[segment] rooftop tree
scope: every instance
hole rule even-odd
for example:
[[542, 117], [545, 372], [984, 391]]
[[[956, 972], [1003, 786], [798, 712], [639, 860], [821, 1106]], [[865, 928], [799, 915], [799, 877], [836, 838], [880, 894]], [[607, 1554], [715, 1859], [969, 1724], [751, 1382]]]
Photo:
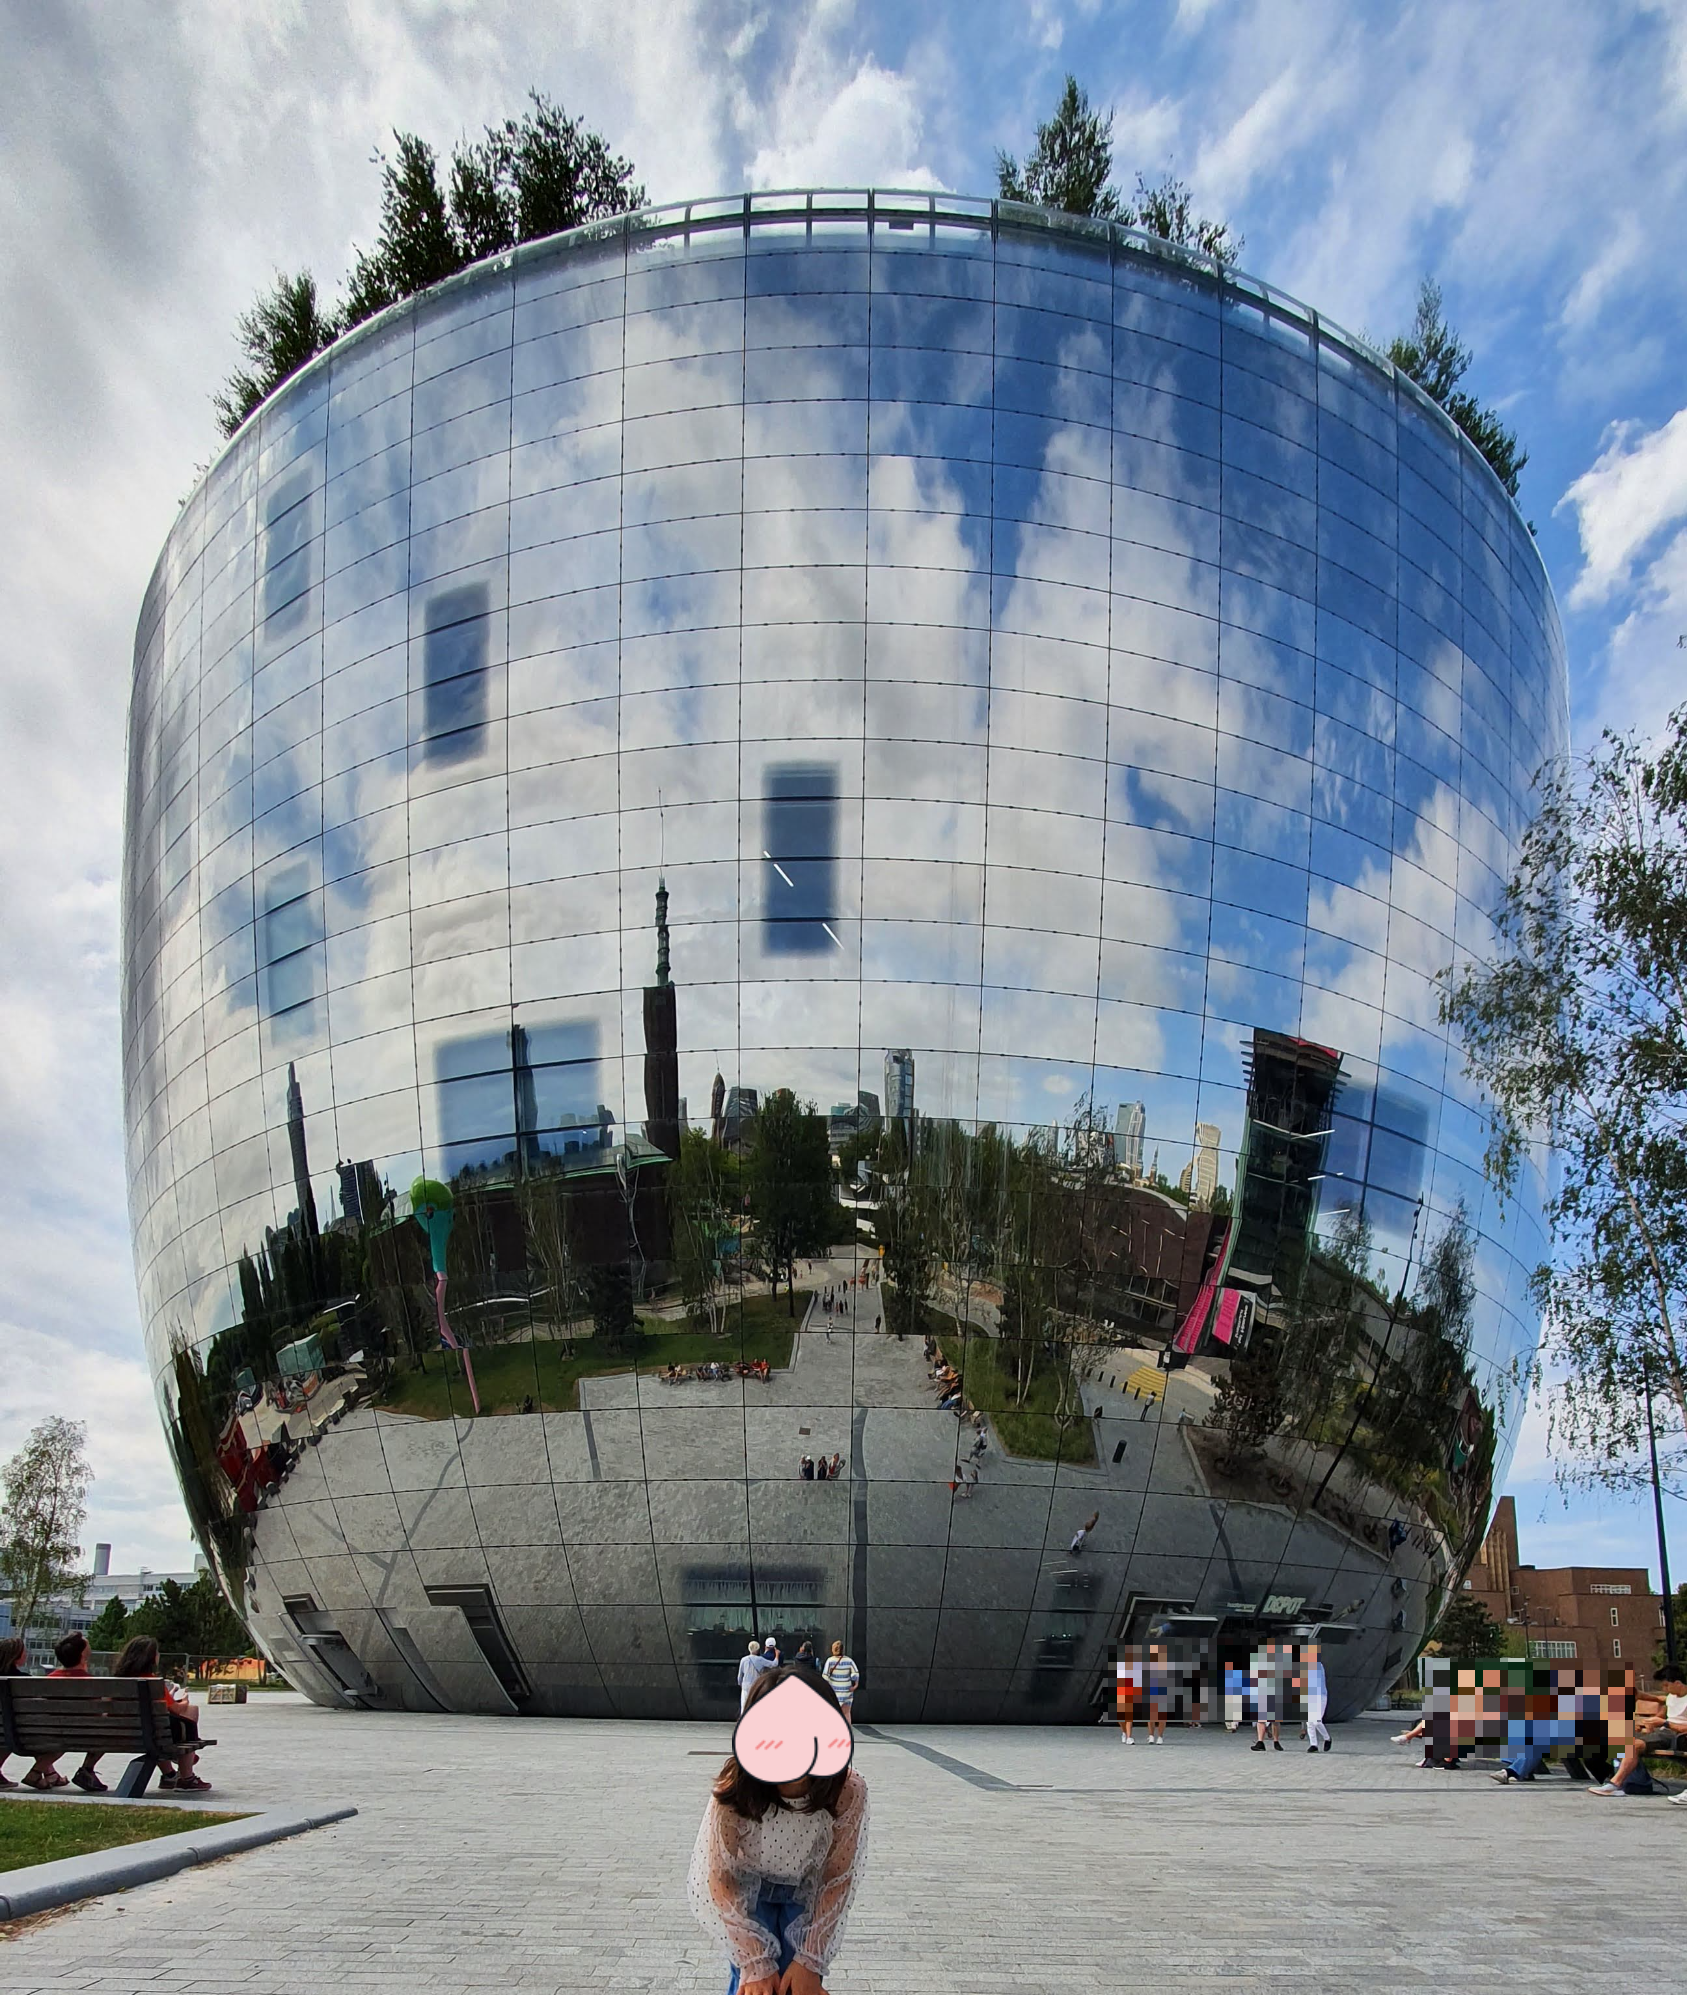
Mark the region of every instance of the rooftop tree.
[[1459, 387], [1474, 358], [1446, 319], [1441, 287], [1425, 276], [1420, 285], [1413, 324], [1409, 332], [1390, 341], [1387, 356], [1451, 416], [1484, 457], [1514, 499], [1517, 495], [1519, 476], [1529, 458], [1519, 450], [1517, 436], [1502, 423], [1497, 415]]
[[340, 307], [326, 309], [309, 271], [278, 278], [238, 323], [237, 334], [249, 365], [237, 371], [214, 400], [220, 426], [230, 436], [271, 393], [340, 333], [484, 257], [642, 205], [646, 197], [629, 161], [613, 154], [605, 140], [537, 91], [527, 112], [454, 147], [443, 186], [436, 150], [416, 133], [394, 132], [394, 153], [375, 155], [381, 167], [380, 225], [373, 246], [357, 253]]
[[999, 197], [1079, 215], [1115, 220], [1151, 233], [1179, 246], [1200, 249], [1223, 265], [1235, 262], [1244, 241], [1225, 224], [1197, 215], [1189, 188], [1170, 174], [1151, 184], [1138, 173], [1135, 194], [1128, 202], [1110, 182], [1113, 162], [1112, 115], [1097, 112], [1070, 73], [1051, 120], [1038, 125], [1035, 144], [1022, 165], [1010, 154], [998, 152]]

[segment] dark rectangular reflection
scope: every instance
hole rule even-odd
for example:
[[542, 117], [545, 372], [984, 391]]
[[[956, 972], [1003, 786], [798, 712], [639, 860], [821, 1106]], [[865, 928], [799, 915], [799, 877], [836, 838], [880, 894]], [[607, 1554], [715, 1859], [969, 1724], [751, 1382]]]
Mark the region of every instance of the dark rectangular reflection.
[[265, 499], [262, 556], [262, 620], [265, 636], [278, 636], [304, 622], [310, 588], [313, 518], [313, 481], [308, 473], [285, 479]]
[[460, 760], [477, 752], [484, 744], [488, 717], [489, 591], [483, 582], [448, 590], [430, 600], [426, 606], [423, 646], [423, 698], [422, 735], [424, 760], [440, 761]]
[[839, 779], [836, 764], [792, 763], [771, 766], [767, 771], [763, 807], [763, 941], [768, 952], [779, 954], [818, 954], [839, 948], [832, 924], [836, 917], [836, 869]]

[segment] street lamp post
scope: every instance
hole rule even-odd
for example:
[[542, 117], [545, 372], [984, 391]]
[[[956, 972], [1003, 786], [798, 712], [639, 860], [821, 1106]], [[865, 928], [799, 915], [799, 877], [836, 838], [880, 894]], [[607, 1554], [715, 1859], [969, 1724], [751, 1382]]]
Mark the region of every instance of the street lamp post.
[[1650, 1468], [1655, 1514], [1663, 1603], [1666, 1662], [1671, 1668], [1677, 1663], [1676, 1637], [1658, 1459], [1649, 1366], [1649, 1361], [1642, 1368], [1650, 1457]]

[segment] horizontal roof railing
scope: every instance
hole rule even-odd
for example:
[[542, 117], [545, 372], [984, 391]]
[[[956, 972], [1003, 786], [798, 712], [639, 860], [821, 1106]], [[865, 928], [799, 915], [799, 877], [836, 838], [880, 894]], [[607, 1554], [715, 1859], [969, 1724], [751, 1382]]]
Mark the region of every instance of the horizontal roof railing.
[[392, 323], [422, 300], [446, 297], [496, 271], [516, 269], [572, 249], [624, 242], [629, 249], [670, 239], [685, 243], [726, 233], [801, 232], [806, 240], [818, 229], [849, 225], [899, 234], [920, 231], [935, 243], [941, 232], [1037, 235], [1168, 267], [1256, 307], [1265, 317], [1300, 329], [1319, 346], [1337, 348], [1402, 388], [1428, 418], [1492, 479], [1499, 496], [1522, 524], [1522, 513], [1489, 464], [1441, 405], [1370, 343], [1281, 290], [1202, 251], [1111, 220], [1073, 215], [1031, 204], [930, 190], [868, 189], [761, 190], [651, 206], [517, 245], [393, 305], [348, 332], [279, 387], [254, 416], [355, 343]]

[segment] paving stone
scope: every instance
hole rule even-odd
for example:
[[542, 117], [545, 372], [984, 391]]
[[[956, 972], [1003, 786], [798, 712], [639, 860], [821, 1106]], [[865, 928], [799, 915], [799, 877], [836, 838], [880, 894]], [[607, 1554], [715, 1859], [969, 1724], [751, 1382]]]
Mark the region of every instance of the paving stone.
[[[873, 1795], [873, 1845], [866, 1878], [829, 1985], [840, 1995], [982, 1995], [1082, 1989], [1392, 1995], [1532, 1987], [1591, 1995], [1649, 1984], [1674, 1952], [1674, 1893], [1638, 1883], [1677, 1854], [1687, 1823], [1659, 1801], [1597, 1801], [1557, 1779], [1501, 1791], [1477, 1771], [1422, 1771], [1374, 1718], [1338, 1727], [1332, 1754], [1250, 1754], [1244, 1736], [1174, 1730], [1165, 1746], [1122, 1748], [1113, 1728], [870, 1727], [856, 1753]], [[323, 1712], [289, 1695], [219, 1710], [213, 1806], [300, 1807], [344, 1797], [360, 1809], [354, 1819], [17, 1928], [0, 1950], [0, 1995], [143, 1990], [179, 1995], [323, 1995], [323, 1991], [448, 1990], [454, 1995], [570, 1995], [570, 1991], [722, 1991], [727, 1972], [685, 1907], [684, 1874], [724, 1726]]]

